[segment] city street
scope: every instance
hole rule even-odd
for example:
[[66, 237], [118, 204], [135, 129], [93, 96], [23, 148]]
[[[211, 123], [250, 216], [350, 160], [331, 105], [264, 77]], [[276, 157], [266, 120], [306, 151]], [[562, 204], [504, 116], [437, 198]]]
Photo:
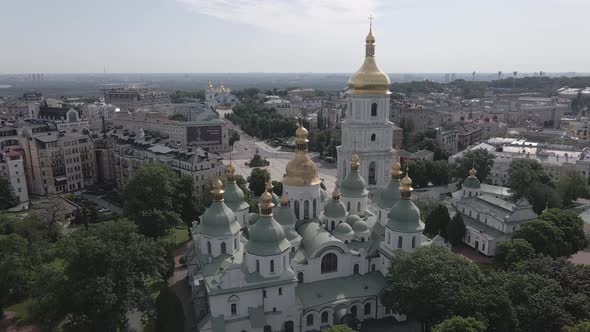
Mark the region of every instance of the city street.
[[[234, 144], [234, 148], [231, 155], [237, 174], [247, 178], [253, 169], [245, 165], [253, 156], [257, 150], [261, 157], [266, 159], [270, 162], [270, 166], [260, 167], [268, 170], [271, 174], [271, 178], [276, 181], [280, 181], [285, 174], [285, 168], [288, 162], [294, 158], [295, 152], [284, 152], [270, 146], [263, 141], [261, 141], [248, 135], [229, 122], [230, 128], [237, 130], [240, 134], [241, 139]], [[337, 173], [336, 164], [331, 164], [320, 159], [317, 153], [309, 153], [310, 158], [315, 162], [318, 168], [319, 177], [323, 180], [326, 187], [329, 193], [334, 189], [337, 177]], [[223, 154], [225, 164], [229, 163], [230, 153]]]

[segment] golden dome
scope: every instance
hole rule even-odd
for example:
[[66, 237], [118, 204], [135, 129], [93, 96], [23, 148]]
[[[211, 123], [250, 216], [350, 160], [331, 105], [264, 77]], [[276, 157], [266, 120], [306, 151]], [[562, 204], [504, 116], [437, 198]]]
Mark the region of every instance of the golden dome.
[[339, 200], [340, 198], [340, 193], [337, 187], [335, 187], [334, 191], [332, 193], [332, 199], [335, 200]]
[[307, 140], [308, 131], [303, 126], [299, 126], [296, 132], [296, 142], [297, 148], [295, 158], [288, 163], [286, 167], [286, 174], [282, 182], [284, 185], [299, 186], [318, 185], [321, 181], [317, 175], [317, 168], [315, 164], [308, 156], [306, 152], [308, 139]]
[[317, 168], [314, 162], [308, 157], [306, 153], [301, 153], [297, 152], [295, 158], [288, 163], [286, 167], [286, 176], [284, 177], [282, 182], [284, 185], [297, 186], [318, 185], [321, 181], [317, 175]]
[[476, 176], [477, 172], [475, 168], [474, 169], [474, 165], [471, 170], [469, 172], [469, 176], [474, 177]]
[[211, 190], [211, 193], [214, 201], [219, 201], [223, 199], [223, 195], [224, 191], [223, 189], [223, 185], [220, 179], [218, 178], [214, 181], [213, 186], [213, 190]]
[[390, 94], [389, 87], [391, 82], [387, 74], [380, 70], [376, 64], [375, 59], [375, 39], [372, 33], [372, 29], [371, 28], [366, 38], [366, 51], [364, 63], [362, 65], [350, 78], [348, 82], [348, 86], [352, 94]]
[[402, 173], [401, 168], [401, 164], [398, 162], [397, 162], [392, 165], [391, 175], [401, 175]]
[[225, 172], [227, 177], [229, 181], [230, 180], [234, 177], [236, 169], [231, 162], [230, 163], [226, 168]]
[[358, 170], [358, 169], [360, 165], [360, 160], [359, 156], [355, 153], [353, 153], [351, 159], [351, 170]]
[[401, 181], [401, 187], [400, 189], [404, 191], [411, 191], [413, 190], [412, 185], [412, 179], [408, 176], [407, 172], [406, 175]]
[[282, 193], [280, 204], [281, 202], [281, 206], [288, 206], [289, 202], [288, 198], [285, 192]]
[[260, 197], [259, 210], [259, 214], [262, 215], [272, 215], [272, 208], [274, 207], [274, 203], [272, 201], [272, 196], [268, 191], [264, 191]]

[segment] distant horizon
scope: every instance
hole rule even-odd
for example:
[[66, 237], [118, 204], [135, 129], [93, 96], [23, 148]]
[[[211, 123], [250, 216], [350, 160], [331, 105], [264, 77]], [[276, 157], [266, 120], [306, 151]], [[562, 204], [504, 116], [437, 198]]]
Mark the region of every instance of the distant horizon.
[[352, 73], [361, 65], [364, 56], [365, 38], [369, 29], [369, 15], [373, 16], [373, 34], [376, 40], [376, 62], [386, 73], [453, 73], [478, 71], [484, 73], [502, 71], [590, 72], [590, 46], [579, 37], [590, 35], [590, 25], [586, 24], [590, 0], [500, 0], [490, 1], [474, 0], [239, 0], [113, 0], [87, 1], [3, 0], [2, 10], [5, 14], [0, 22], [0, 37], [4, 50], [0, 64], [0, 72], [7, 74], [30, 73], [102, 73], [104, 68], [110, 73], [279, 73], [283, 72], [296, 73]]

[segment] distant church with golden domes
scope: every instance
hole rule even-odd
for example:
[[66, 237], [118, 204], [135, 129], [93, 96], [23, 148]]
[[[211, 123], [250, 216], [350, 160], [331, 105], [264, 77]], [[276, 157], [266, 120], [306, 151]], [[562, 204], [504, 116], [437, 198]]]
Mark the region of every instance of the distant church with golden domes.
[[[235, 181], [235, 167], [230, 163], [226, 170], [226, 183], [218, 180], [213, 184], [211, 205], [192, 226], [192, 246], [186, 258], [197, 331], [228, 332], [254, 331], [263, 332], [320, 331], [327, 327], [344, 324], [359, 328], [365, 321], [390, 317], [405, 320], [403, 313], [390, 312], [379, 299], [391, 261], [395, 256], [434, 243], [422, 234], [424, 229], [419, 210], [412, 200], [412, 181], [408, 174], [404, 176], [391, 145], [390, 123], [387, 119], [389, 78], [377, 68], [374, 58], [374, 39], [371, 29], [366, 40], [366, 56], [364, 64], [349, 80], [350, 94], [348, 113], [343, 128], [343, 144], [338, 150], [340, 178], [339, 185], [330, 195], [322, 188], [316, 165], [308, 156], [308, 132], [302, 125], [296, 130], [296, 156], [286, 165], [282, 197], [274, 195], [270, 182], [259, 200], [257, 213], [249, 213], [244, 194]], [[369, 188], [384, 187], [371, 205]]]

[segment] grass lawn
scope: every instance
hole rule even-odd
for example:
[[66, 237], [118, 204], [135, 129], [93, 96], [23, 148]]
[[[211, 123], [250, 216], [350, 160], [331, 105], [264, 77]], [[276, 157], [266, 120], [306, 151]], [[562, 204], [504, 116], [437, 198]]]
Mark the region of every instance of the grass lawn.
[[189, 240], [188, 232], [186, 226], [179, 226], [172, 229], [167, 237], [167, 240], [173, 243], [174, 243], [175, 247], [178, 248], [180, 247]]
[[15, 312], [15, 321], [18, 325], [22, 325], [32, 323], [31, 318], [30, 308], [32, 304], [32, 300], [26, 300], [22, 302], [17, 303], [5, 308], [4, 310], [7, 311]]
[[475, 263], [483, 273], [487, 273], [492, 271], [493, 269], [493, 267], [491, 263], [477, 262], [475, 262]]

